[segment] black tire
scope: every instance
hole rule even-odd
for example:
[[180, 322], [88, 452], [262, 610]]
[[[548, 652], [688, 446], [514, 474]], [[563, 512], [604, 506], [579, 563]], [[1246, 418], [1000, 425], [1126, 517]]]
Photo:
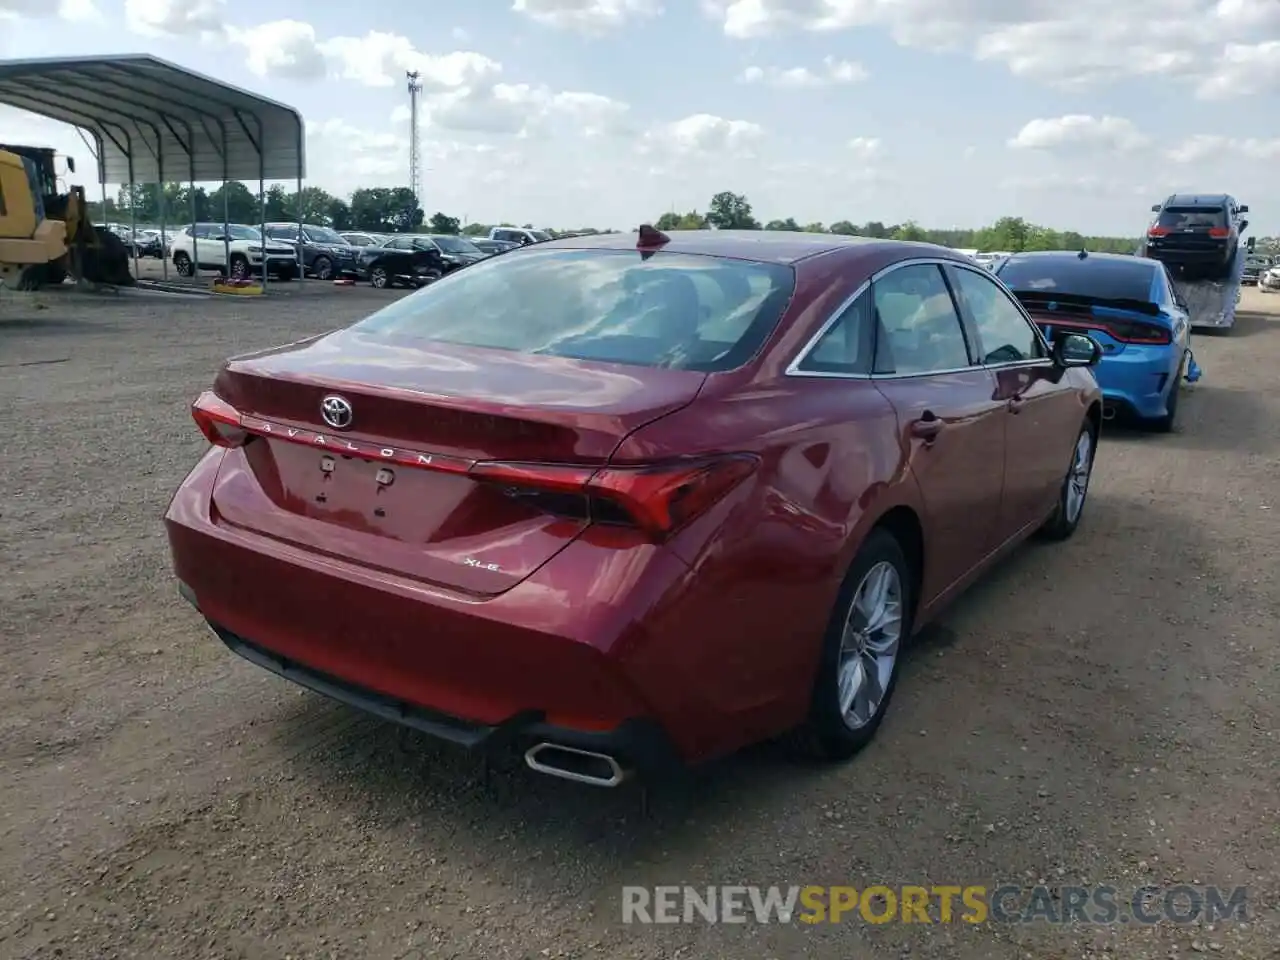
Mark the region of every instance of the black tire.
[[323, 281], [333, 279], [332, 261], [327, 256], [320, 256], [315, 259], [312, 268], [312, 272], [316, 278]]
[[[865, 747], [874, 737], [888, 709], [899, 676], [903, 650], [911, 634], [916, 577], [898, 540], [885, 529], [877, 528], [872, 531], [857, 553], [842, 584], [833, 612], [825, 633], [811, 697], [809, 718], [796, 734], [795, 744], [804, 754], [824, 760], [835, 761], [848, 759]], [[887, 680], [879, 684], [882, 692], [878, 702], [857, 725], [847, 720], [841, 705], [841, 669], [847, 653], [846, 628], [855, 614], [854, 604], [864, 583], [883, 564], [891, 568], [896, 576], [898, 599], [898, 636], [892, 664], [888, 669]]]
[[376, 265], [370, 271], [370, 282], [372, 286], [378, 289], [384, 289], [389, 288], [392, 284], [392, 278], [384, 266]]
[[248, 259], [245, 255], [237, 253], [238, 254], [232, 254], [229, 263], [229, 275], [232, 279], [239, 280], [244, 280], [249, 278], [250, 274], [250, 265]]
[[[1064, 541], [1075, 533], [1083, 516], [1097, 448], [1097, 430], [1091, 420], [1086, 420], [1078, 434], [1060, 491], [1058, 501], [1053, 513], [1038, 532], [1041, 538], [1052, 541]], [[1078, 457], [1081, 443], [1086, 436], [1089, 441], [1089, 449], [1079, 505], [1072, 516], [1070, 501], [1073, 478], [1077, 478]]]
[[35, 264], [24, 267], [20, 272], [14, 285], [16, 290], [30, 292], [36, 291], [42, 288], [45, 284], [47, 276], [47, 264]]
[[1185, 363], [1185, 358], [1180, 363], [1171, 385], [1166, 403], [1166, 415], [1148, 421], [1147, 426], [1152, 432], [1163, 433], [1169, 433], [1173, 431], [1176, 419]]
[[65, 257], [60, 260], [55, 262], [51, 262], [46, 265], [45, 282], [51, 286], [57, 286], [63, 284], [67, 277], [67, 271], [65, 265]]
[[194, 266], [192, 261], [186, 253], [182, 252], [178, 252], [173, 255], [173, 262], [176, 270], [180, 276], [189, 277], [194, 275]]

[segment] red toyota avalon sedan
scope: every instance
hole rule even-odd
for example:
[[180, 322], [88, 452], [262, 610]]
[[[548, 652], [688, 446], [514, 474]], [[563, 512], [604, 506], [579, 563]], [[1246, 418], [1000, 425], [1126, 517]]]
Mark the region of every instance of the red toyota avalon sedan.
[[545, 242], [477, 263], [336, 332], [228, 361], [192, 410], [211, 447], [176, 492], [165, 519], [180, 590], [230, 649], [264, 668], [349, 704], [468, 747], [519, 746], [533, 770], [600, 786], [683, 767], [787, 731], [832, 760], [850, 756], [872, 738], [890, 703], [904, 643], [999, 556], [1033, 533], [1066, 539], [1081, 520], [1099, 432], [1102, 400], [1091, 369], [1102, 353], [1091, 338], [1067, 332], [1050, 345], [1000, 280], [958, 253], [932, 245], [799, 233], [658, 231], [646, 225], [637, 232]]

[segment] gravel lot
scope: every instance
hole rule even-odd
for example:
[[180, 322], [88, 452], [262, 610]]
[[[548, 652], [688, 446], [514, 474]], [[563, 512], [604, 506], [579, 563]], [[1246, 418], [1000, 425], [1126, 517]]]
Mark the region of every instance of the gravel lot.
[[[204, 448], [186, 408], [225, 356], [312, 334], [355, 318], [396, 294], [307, 282], [265, 302], [132, 295], [0, 294], [0, 632], [5, 656], [0, 702], [0, 957], [728, 958], [815, 957], [1063, 958], [1280, 957], [1280, 586], [1275, 575], [1280, 534], [1280, 299], [1249, 291], [1233, 335], [1196, 338], [1204, 379], [1184, 396], [1180, 430], [1164, 438], [1112, 430], [1105, 435], [1085, 525], [1067, 546], [1026, 546], [957, 605], [914, 652], [879, 740], [851, 765], [815, 770], [765, 746], [704, 770], [687, 789], [656, 792], [646, 812], [636, 792], [589, 790], [500, 764], [487, 779], [475, 761], [288, 685], [224, 651], [175, 593], [160, 519], [170, 493]], [[1248, 885], [1253, 921], [1206, 927], [902, 926], [622, 926], [622, 884], [1051, 883]]]

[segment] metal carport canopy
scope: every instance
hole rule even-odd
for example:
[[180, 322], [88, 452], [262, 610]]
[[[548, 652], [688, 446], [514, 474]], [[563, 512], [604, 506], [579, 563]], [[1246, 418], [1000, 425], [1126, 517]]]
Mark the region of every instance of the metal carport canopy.
[[295, 109], [149, 55], [118, 55], [99, 57], [53, 58], [0, 61], [0, 103], [76, 126], [95, 138], [100, 183], [121, 183], [244, 180], [302, 180], [305, 175], [304, 123], [301, 114]]

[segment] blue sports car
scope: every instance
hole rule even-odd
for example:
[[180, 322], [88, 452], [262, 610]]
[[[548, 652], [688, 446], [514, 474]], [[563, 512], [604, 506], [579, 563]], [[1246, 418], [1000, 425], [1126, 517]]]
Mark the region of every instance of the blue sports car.
[[1162, 262], [1128, 255], [1084, 252], [1051, 251], [1013, 254], [993, 271], [1012, 290], [1051, 342], [1059, 331], [1085, 332], [1102, 346], [1102, 360], [1093, 371], [1104, 395], [1104, 419], [1122, 415], [1163, 433], [1173, 429], [1182, 379], [1191, 372], [1190, 319]]

